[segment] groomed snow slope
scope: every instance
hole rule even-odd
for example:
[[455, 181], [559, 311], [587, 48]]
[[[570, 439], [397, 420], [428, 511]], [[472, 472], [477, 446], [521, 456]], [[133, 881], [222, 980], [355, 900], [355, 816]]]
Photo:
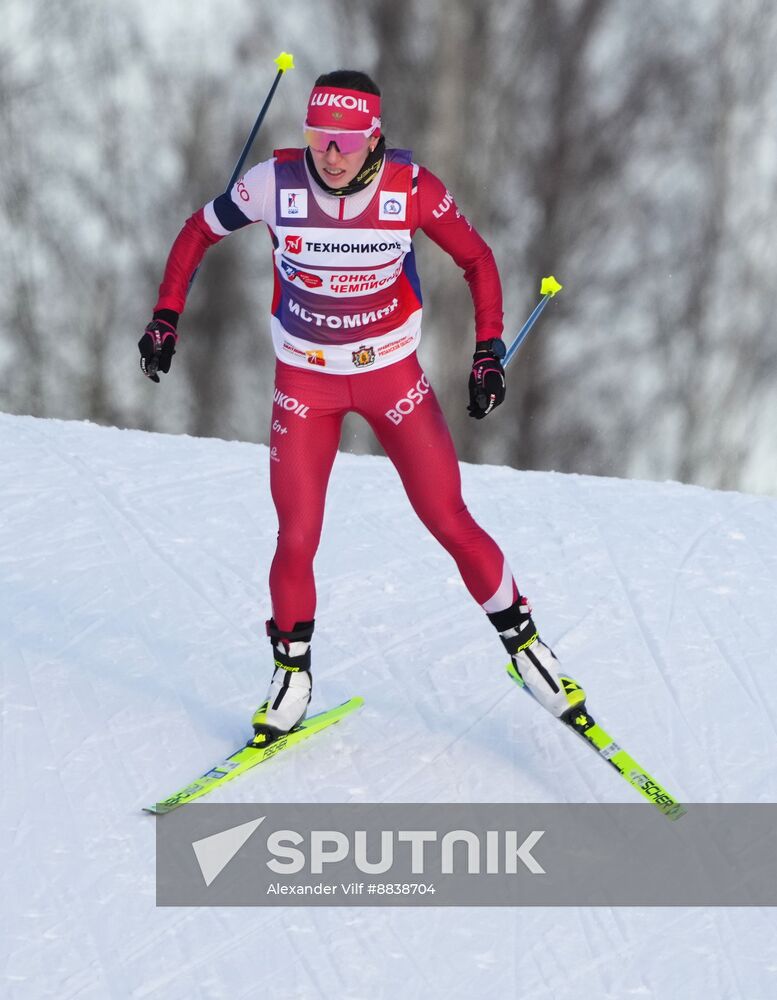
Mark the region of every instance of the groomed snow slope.
[[[777, 995], [777, 920], [772, 909], [156, 909], [154, 898], [154, 822], [139, 809], [195, 776], [241, 742], [269, 675], [267, 574], [276, 532], [265, 448], [0, 415], [0, 663], [2, 667], [2, 914], [0, 995], [13, 999], [199, 998], [454, 998], [724, 1000], [769, 1000]], [[589, 706], [623, 744], [684, 802], [760, 802], [777, 800], [777, 687], [773, 682], [777, 628], [777, 500], [687, 487], [464, 466], [464, 492], [472, 512], [503, 546], [547, 640], [589, 693]], [[319, 557], [314, 707], [322, 708], [360, 693], [366, 708], [341, 725], [214, 794], [221, 801], [632, 802], [637, 793], [505, 679], [503, 648], [460, 582], [451, 559], [416, 521], [387, 460], [341, 454], [336, 461]]]

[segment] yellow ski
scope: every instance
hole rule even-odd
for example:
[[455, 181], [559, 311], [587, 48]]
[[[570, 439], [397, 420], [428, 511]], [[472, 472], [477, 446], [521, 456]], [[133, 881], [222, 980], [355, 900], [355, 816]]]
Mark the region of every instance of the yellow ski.
[[[611, 737], [591, 716], [583, 702], [558, 720], [578, 735], [615, 769], [626, 781], [670, 819], [677, 820], [687, 812], [686, 808], [682, 805], [624, 750]], [[521, 687], [526, 688], [512, 661], [507, 666], [508, 675]], [[578, 685], [568, 677], [561, 677], [561, 682], [571, 690], [578, 690]]]
[[268, 744], [257, 746], [251, 741], [184, 788], [152, 806], [144, 807], [145, 812], [160, 815], [167, 813], [206, 794], [255, 766], [273, 757], [280, 752], [333, 724], [363, 705], [365, 699], [357, 696], [336, 707], [309, 717], [289, 732]]

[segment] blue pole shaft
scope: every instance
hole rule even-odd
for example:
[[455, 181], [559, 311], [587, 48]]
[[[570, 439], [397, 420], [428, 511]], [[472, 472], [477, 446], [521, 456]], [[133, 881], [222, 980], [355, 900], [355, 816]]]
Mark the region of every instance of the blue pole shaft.
[[284, 71], [279, 70], [274, 80], [270, 90], [238, 160], [225, 190], [228, 193], [240, 175], [243, 166], [257, 134], [263, 122], [265, 116]]
[[[229, 193], [240, 174], [251, 147], [262, 124], [265, 116], [281, 78], [284, 74], [284, 70], [279, 69], [268, 94], [245, 144], [224, 192]], [[197, 267], [190, 277], [187, 293], [191, 290], [199, 270]]]
[[512, 343], [506, 353], [502, 366], [506, 368], [510, 361], [516, 353], [546, 306], [551, 297], [549, 294], [544, 296], [532, 312]]

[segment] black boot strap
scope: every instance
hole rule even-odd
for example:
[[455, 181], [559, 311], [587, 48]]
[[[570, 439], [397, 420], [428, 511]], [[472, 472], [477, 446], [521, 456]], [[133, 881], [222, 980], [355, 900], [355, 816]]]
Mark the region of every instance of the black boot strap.
[[300, 641], [310, 642], [314, 629], [314, 620], [306, 622], [297, 622], [292, 630], [288, 631], [279, 630], [273, 618], [266, 622], [266, 633], [271, 639], [278, 640], [284, 640], [289, 642]]
[[509, 608], [495, 613], [487, 614], [487, 616], [498, 632], [502, 633], [512, 628], [516, 628], [528, 618], [530, 618], [530, 612], [527, 605], [522, 603], [523, 598], [519, 595], [516, 601]]

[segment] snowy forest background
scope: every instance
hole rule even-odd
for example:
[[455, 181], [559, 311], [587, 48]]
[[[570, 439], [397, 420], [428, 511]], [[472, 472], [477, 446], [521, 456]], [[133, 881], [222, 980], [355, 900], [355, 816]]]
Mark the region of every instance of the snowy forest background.
[[[467, 288], [456, 266], [422, 235], [416, 244], [426, 306], [421, 358], [448, 414], [461, 459], [530, 468], [695, 482], [707, 486], [777, 493], [774, 303], [777, 215], [777, 4], [765, 2], [598, 0], [285, 0], [281, 2], [150, 0], [3, 0], [0, 40], [0, 410], [173, 432], [267, 442], [274, 356], [267, 331], [271, 280], [269, 241], [264, 227], [250, 227], [210, 252], [191, 295], [171, 376], [156, 387], [139, 375], [136, 342], [149, 319], [168, 248], [187, 215], [222, 190], [275, 73], [273, 59], [282, 49], [294, 53], [296, 67], [282, 82], [249, 162], [267, 158], [276, 146], [299, 145], [306, 95], [317, 74], [338, 67], [362, 68], [375, 75], [383, 91], [385, 129], [390, 144], [408, 147], [447, 183], [461, 207], [494, 248], [505, 287], [506, 340], [510, 340], [538, 299], [540, 277], [552, 272], [566, 285], [509, 370], [507, 403], [484, 422], [471, 421], [464, 410], [474, 328]], [[365, 424], [347, 421], [341, 447], [358, 453], [376, 448]]]

